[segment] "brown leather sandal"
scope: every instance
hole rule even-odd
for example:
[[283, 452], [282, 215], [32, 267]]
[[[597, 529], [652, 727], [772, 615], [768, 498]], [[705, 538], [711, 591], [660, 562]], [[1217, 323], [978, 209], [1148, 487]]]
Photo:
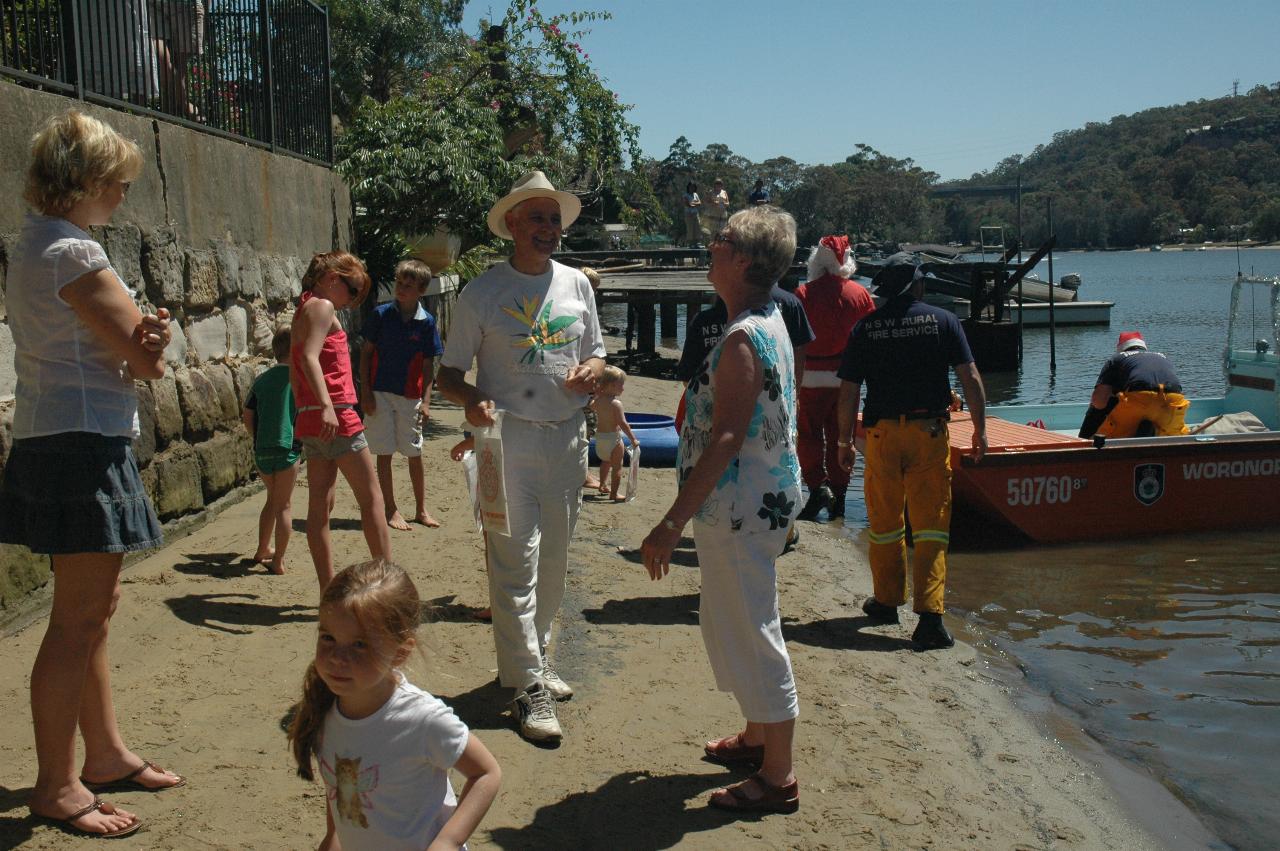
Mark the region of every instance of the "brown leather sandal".
[[[767, 812], [787, 814], [794, 813], [799, 810], [798, 780], [784, 786], [773, 786], [757, 772], [741, 782], [714, 792], [709, 800], [710, 805], [724, 810], [740, 812]], [[761, 797], [751, 798], [744, 789], [749, 782], [753, 782], [761, 789]]]
[[764, 757], [764, 745], [754, 746], [743, 743], [741, 733], [734, 734], [714, 741], [710, 741], [704, 744], [704, 752], [709, 759], [718, 763], [729, 766], [744, 762], [751, 762], [760, 763]]
[[146, 769], [150, 768], [161, 774], [166, 774], [165, 769], [152, 762], [144, 760], [142, 765], [128, 774], [114, 780], [97, 782], [89, 780], [82, 776], [78, 779], [91, 791], [95, 792], [114, 791], [135, 791], [158, 792], [176, 788], [186, 785], [186, 779], [178, 774], [178, 783], [156, 786], [148, 786], [137, 779]]
[[64, 817], [60, 817], [35, 814], [35, 818], [70, 833], [87, 837], [110, 838], [122, 837], [133, 833], [140, 829], [142, 822], [135, 816], [132, 823], [116, 830], [104, 832], [88, 830], [73, 823], [93, 811], [102, 809], [104, 805], [111, 806], [114, 812], [114, 806], [106, 803], [95, 795], [91, 803], [71, 814]]

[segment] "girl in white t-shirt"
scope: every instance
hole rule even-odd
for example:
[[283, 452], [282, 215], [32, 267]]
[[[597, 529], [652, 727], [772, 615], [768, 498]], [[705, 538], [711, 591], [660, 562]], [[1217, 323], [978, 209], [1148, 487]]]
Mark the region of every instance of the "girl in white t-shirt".
[[[443, 702], [408, 683], [399, 669], [412, 652], [422, 609], [418, 593], [404, 569], [379, 559], [345, 568], [327, 586], [320, 602], [316, 655], [305, 676], [303, 697], [288, 733], [300, 776], [313, 781], [312, 757], [318, 762], [327, 793], [327, 828], [320, 850], [461, 849], [491, 805], [500, 784], [501, 771], [494, 757]], [[447, 775], [452, 767], [468, 779], [456, 799]]]

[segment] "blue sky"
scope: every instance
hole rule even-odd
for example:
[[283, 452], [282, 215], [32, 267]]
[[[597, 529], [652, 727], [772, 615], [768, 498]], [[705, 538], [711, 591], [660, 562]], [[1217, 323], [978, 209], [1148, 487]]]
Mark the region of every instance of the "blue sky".
[[[613, 19], [595, 24], [583, 43], [594, 65], [632, 109], [646, 155], [662, 158], [675, 138], [684, 134], [697, 150], [718, 141], [756, 162], [782, 154], [807, 164], [842, 161], [860, 141], [895, 157], [908, 157], [945, 178], [967, 177], [1014, 153], [1028, 153], [1055, 133], [1148, 108], [1228, 95], [1236, 78], [1242, 93], [1255, 85], [1280, 83], [1280, 2], [1252, 0], [1215, 4], [1174, 0], [1161, 3], [1126, 0], [927, 2], [916, 0], [869, 3], [802, 0], [540, 0], [544, 14], [590, 10], [611, 11]], [[500, 14], [506, 4], [471, 0], [465, 21], [469, 29], [491, 9]]]

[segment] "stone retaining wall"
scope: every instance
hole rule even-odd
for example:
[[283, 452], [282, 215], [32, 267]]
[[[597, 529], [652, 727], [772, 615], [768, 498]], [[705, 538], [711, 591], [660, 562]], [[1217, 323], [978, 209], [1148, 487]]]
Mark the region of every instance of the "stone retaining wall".
[[[22, 282], [7, 280], [8, 258], [25, 218], [26, 206], [20, 201], [30, 138], [46, 116], [73, 106], [102, 119], [141, 145], [147, 165], [110, 225], [95, 232], [123, 281], [135, 290], [144, 309], [167, 307], [173, 315], [173, 340], [165, 354], [169, 369], [161, 380], [137, 383], [141, 433], [133, 447], [160, 519], [169, 526], [247, 482], [253, 470], [252, 444], [240, 421], [240, 412], [255, 376], [271, 362], [270, 341], [276, 325], [289, 321], [307, 262], [314, 253], [351, 245], [351, 204], [346, 185], [328, 169], [231, 141], [143, 118], [0, 82], [0, 158], [11, 167], [0, 170], [0, 196], [11, 200], [0, 209], [0, 471], [11, 447], [14, 385], [13, 344], [4, 307], [4, 291]], [[33, 556], [23, 548], [0, 545], [0, 623], [49, 578], [48, 558]]]

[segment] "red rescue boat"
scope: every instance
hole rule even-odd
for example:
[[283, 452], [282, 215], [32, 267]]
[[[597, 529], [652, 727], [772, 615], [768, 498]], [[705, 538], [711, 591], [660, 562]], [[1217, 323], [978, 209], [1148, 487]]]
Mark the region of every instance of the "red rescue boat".
[[1035, 542], [1050, 543], [1280, 525], [1280, 499], [1275, 498], [1280, 479], [1280, 432], [1271, 432], [1109, 440], [1097, 449], [1091, 441], [1067, 437], [1041, 428], [1010, 422], [999, 416], [988, 418], [989, 454], [978, 464], [967, 456], [973, 429], [967, 414], [960, 414], [951, 423], [954, 501], [960, 508], [1012, 527]]

